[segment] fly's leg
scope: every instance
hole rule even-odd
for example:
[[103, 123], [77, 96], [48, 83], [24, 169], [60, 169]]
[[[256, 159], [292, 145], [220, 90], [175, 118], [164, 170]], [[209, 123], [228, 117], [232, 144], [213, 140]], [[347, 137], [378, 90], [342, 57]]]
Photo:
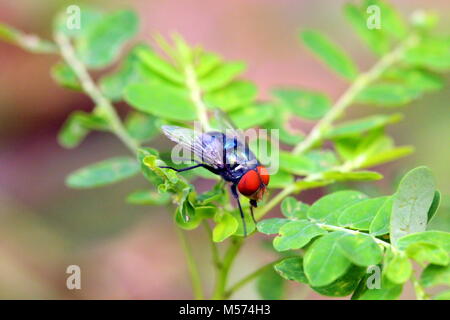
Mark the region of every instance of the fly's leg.
[[253, 208], [257, 208], [257, 204], [256, 200], [251, 199], [250, 202], [250, 210], [252, 219], [255, 225], [255, 227], [257, 223], [254, 216]]
[[241, 206], [238, 193], [236, 187], [237, 189], [237, 185], [236, 184], [232, 184], [234, 185], [231, 185], [231, 191], [233, 196], [236, 200], [239, 208], [240, 214], [242, 220], [244, 232], [244, 237], [248, 236], [247, 235], [247, 231], [246, 224], [243, 211]]
[[198, 164], [193, 166], [180, 169], [178, 169], [168, 166], [161, 166], [158, 168], [164, 168], [173, 170], [177, 172], [182, 172], [186, 171], [200, 167], [201, 167], [205, 166], [202, 164]]

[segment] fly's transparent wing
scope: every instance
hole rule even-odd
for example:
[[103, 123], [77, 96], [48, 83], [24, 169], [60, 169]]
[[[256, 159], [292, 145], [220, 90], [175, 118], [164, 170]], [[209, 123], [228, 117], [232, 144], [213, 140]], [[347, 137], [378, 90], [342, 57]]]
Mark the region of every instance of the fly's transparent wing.
[[163, 133], [171, 140], [182, 146], [186, 150], [193, 153], [197, 157], [197, 161], [208, 165], [214, 168], [222, 168], [224, 163], [223, 154], [223, 148], [222, 135], [219, 133], [220, 137], [212, 135], [200, 133], [188, 128], [184, 128], [176, 126], [162, 126]]
[[219, 131], [225, 133], [228, 137], [232, 138], [236, 137], [238, 141], [242, 143], [245, 141], [245, 137], [243, 131], [238, 129], [226, 113], [219, 109], [215, 109], [214, 111], [214, 115], [217, 122]]

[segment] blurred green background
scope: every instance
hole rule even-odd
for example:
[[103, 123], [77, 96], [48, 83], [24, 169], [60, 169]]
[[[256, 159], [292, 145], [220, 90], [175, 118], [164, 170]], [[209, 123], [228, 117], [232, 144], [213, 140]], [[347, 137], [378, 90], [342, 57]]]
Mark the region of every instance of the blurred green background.
[[[57, 144], [56, 135], [67, 114], [76, 109], [90, 110], [93, 104], [86, 96], [60, 88], [50, 78], [49, 69], [57, 60], [56, 56], [31, 54], [0, 41], [0, 298], [125, 299], [179, 299], [192, 297], [183, 255], [171, 221], [171, 213], [162, 207], [138, 207], [126, 204], [124, 198], [129, 192], [148, 185], [141, 177], [120, 184], [99, 189], [82, 191], [68, 189], [64, 184], [65, 176], [77, 168], [113, 155], [126, 154], [127, 150], [113, 137], [107, 134], [92, 134], [77, 150], [65, 150]], [[254, 0], [241, 1], [173, 0], [110, 0], [106, 1], [4, 0], [0, 4], [0, 21], [13, 25], [19, 29], [49, 38], [51, 34], [51, 19], [55, 13], [71, 4], [89, 3], [107, 9], [130, 7], [138, 11], [141, 21], [139, 40], [149, 41], [155, 31], [166, 35], [174, 31], [181, 33], [189, 42], [219, 53], [228, 59], [245, 60], [248, 64], [247, 77], [260, 85], [260, 99], [265, 99], [270, 88], [281, 85], [298, 86], [326, 92], [334, 99], [344, 91], [347, 84], [329, 72], [300, 45], [297, 36], [299, 28], [314, 28], [322, 31], [335, 40], [352, 55], [362, 69], [368, 68], [375, 59], [351, 30], [341, 13], [344, 1]], [[417, 165], [427, 165], [434, 171], [441, 192], [450, 195], [450, 115], [449, 111], [450, 83], [447, 75], [445, 89], [438, 93], [427, 95], [401, 110], [407, 115], [402, 122], [388, 128], [398, 145], [409, 144], [417, 148], [412, 156], [379, 168], [386, 178], [376, 185], [382, 194], [391, 193], [400, 175]], [[271, 252], [261, 245], [261, 238], [254, 237], [247, 243], [234, 268], [232, 278], [238, 278], [271, 259]], [[446, 0], [435, 1], [416, 0], [412, 1], [391, 1], [406, 17], [417, 8], [433, 9], [441, 15], [439, 29], [443, 32], [450, 30], [450, 2]], [[211, 287], [212, 274], [205, 235], [201, 230], [189, 233], [204, 274], [210, 275], [206, 286]], [[80, 265], [82, 274], [82, 290], [66, 289], [66, 267], [72, 264]], [[448, 196], [432, 227], [449, 230], [450, 221]], [[289, 298], [320, 299], [319, 295], [298, 285], [291, 285]], [[349, 116], [354, 117], [375, 112], [371, 107], [351, 108]], [[234, 298], [258, 298], [251, 284]], [[161, 137], [152, 143], [153, 147], [164, 149], [171, 145]], [[309, 203], [320, 195], [320, 190], [300, 197]], [[413, 298], [415, 294], [407, 287], [402, 298]], [[308, 130], [313, 123], [306, 123], [304, 129]]]

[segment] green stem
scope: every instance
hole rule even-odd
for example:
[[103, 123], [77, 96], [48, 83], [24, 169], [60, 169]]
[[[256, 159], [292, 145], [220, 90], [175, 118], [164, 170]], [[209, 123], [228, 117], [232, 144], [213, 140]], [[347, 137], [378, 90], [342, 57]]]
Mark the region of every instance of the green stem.
[[232, 241], [225, 255], [221, 266], [218, 270], [218, 275], [212, 297], [211, 299], [220, 300], [225, 298], [225, 290], [228, 279], [229, 272], [232, 264], [243, 243], [243, 239], [239, 238], [232, 238], [231, 241]]
[[200, 274], [197, 265], [193, 256], [192, 250], [189, 244], [186, 236], [183, 230], [177, 227], [176, 226], [176, 230], [178, 235], [187, 261], [190, 277], [192, 284], [193, 293], [196, 300], [203, 300], [204, 298], [203, 290], [201, 285]]
[[220, 269], [222, 265], [222, 263], [220, 257], [218, 248], [216, 244], [212, 239], [212, 230], [210, 226], [206, 220], [203, 220], [203, 224], [208, 235], [208, 237], [210, 241], [211, 250], [212, 254], [212, 258], [214, 265], [216, 269]]
[[111, 130], [130, 150], [134, 155], [139, 147], [139, 143], [131, 137], [123, 125], [115, 109], [112, 104], [101, 92], [96, 85], [83, 64], [77, 57], [68, 37], [64, 33], [58, 32], [55, 35], [55, 40], [59, 47], [61, 54], [65, 61], [73, 70], [80, 82], [85, 93], [89, 95], [96, 105], [104, 114], [109, 120]]
[[373, 236], [369, 234], [365, 233], [355, 230], [349, 229], [342, 227], [325, 224], [321, 223], [317, 223], [318, 226], [324, 229], [332, 231], [341, 231], [356, 235], [361, 234], [368, 236], [370, 236], [376, 243], [385, 248], [391, 248], [391, 244], [387, 242]]
[[414, 274], [411, 277], [411, 281], [413, 284], [417, 299], [420, 300], [429, 300], [430, 298], [430, 297], [425, 291], [419, 280], [418, 280]]
[[208, 119], [207, 108], [205, 104], [202, 99], [202, 92], [198, 82], [196, 74], [194, 68], [191, 63], [184, 67], [186, 81], [186, 85], [190, 92], [190, 97], [196, 108], [198, 118], [202, 126], [205, 131], [209, 131], [211, 130]]
[[379, 78], [387, 69], [400, 60], [405, 50], [415, 43], [417, 40], [416, 36], [412, 35], [392, 51], [384, 56], [368, 71], [359, 75], [353, 83], [337, 101], [327, 114], [316, 124], [308, 136], [293, 149], [294, 154], [298, 155], [312, 148], [317, 143], [323, 140], [325, 134], [335, 120], [339, 118], [344, 112], [354, 101], [358, 94], [369, 85]]
[[227, 299], [234, 293], [242, 287], [246, 285], [248, 283], [255, 279], [261, 274], [268, 269], [272, 267], [279, 262], [285, 259], [286, 258], [282, 258], [267, 264], [259, 268], [253, 272], [243, 278], [233, 285], [230, 289], [225, 292], [224, 297], [226, 299]]

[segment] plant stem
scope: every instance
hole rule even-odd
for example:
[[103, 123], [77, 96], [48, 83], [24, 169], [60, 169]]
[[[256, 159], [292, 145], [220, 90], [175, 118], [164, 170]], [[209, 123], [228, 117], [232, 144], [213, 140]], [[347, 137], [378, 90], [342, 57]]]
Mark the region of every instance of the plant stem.
[[243, 239], [239, 238], [232, 238], [231, 241], [232, 241], [225, 255], [221, 266], [218, 270], [218, 275], [212, 297], [212, 299], [219, 300], [225, 298], [225, 290], [228, 278], [228, 275], [232, 264], [243, 243]]
[[324, 229], [334, 231], [341, 231], [356, 235], [361, 234], [368, 236], [369, 236], [378, 244], [384, 247], [385, 248], [391, 248], [391, 244], [387, 242], [377, 238], [369, 234], [357, 231], [358, 230], [353, 230], [342, 227], [325, 224], [321, 223], [317, 223], [318, 226]]
[[190, 278], [192, 283], [192, 287], [195, 299], [200, 300], [204, 299], [203, 289], [202, 289], [199, 271], [196, 263], [192, 253], [192, 250], [189, 244], [186, 236], [184, 233], [184, 231], [177, 227], [175, 227], [181, 243], [187, 261], [189, 274], [190, 274]]
[[233, 285], [230, 289], [225, 292], [224, 297], [226, 299], [227, 299], [234, 293], [242, 287], [246, 285], [248, 283], [256, 278], [267, 269], [272, 267], [279, 262], [285, 259], [286, 258], [282, 258], [267, 264], [259, 268], [253, 272], [243, 278]]
[[139, 144], [128, 134], [111, 102], [102, 94], [90, 76], [82, 62], [76, 56], [74, 49], [66, 35], [58, 31], [55, 35], [55, 40], [59, 47], [61, 54], [65, 61], [71, 68], [74, 72], [79, 80], [85, 93], [89, 95], [99, 109], [102, 111], [109, 121], [111, 130], [130, 150], [134, 155], [139, 147]]
[[215, 269], [220, 269], [222, 265], [222, 264], [219, 253], [218, 248], [216, 244], [212, 239], [212, 230], [210, 226], [206, 220], [203, 220], [203, 224], [208, 235], [208, 237], [210, 241], [212, 255], [212, 259], [215, 267], [217, 268]]
[[411, 281], [413, 284], [417, 299], [420, 300], [429, 300], [430, 298], [428, 294], [425, 291], [423, 287], [419, 281], [414, 274], [412, 274], [411, 279]]
[[325, 132], [329, 129], [333, 122], [341, 116], [344, 112], [353, 102], [358, 94], [369, 85], [379, 78], [384, 72], [401, 58], [405, 50], [417, 41], [417, 39], [413, 34], [392, 51], [384, 56], [368, 71], [359, 75], [353, 83], [336, 102], [330, 110], [314, 127], [308, 136], [293, 149], [293, 153], [297, 155], [301, 154], [311, 148], [317, 143], [323, 140]]
[[203, 129], [206, 131], [210, 131], [210, 127], [208, 119], [207, 108], [205, 104], [202, 99], [202, 94], [201, 89], [198, 83], [196, 74], [194, 68], [191, 64], [187, 64], [184, 69], [185, 73], [186, 81], [186, 85], [190, 92], [191, 99], [194, 104], [196, 108], [198, 117]]

